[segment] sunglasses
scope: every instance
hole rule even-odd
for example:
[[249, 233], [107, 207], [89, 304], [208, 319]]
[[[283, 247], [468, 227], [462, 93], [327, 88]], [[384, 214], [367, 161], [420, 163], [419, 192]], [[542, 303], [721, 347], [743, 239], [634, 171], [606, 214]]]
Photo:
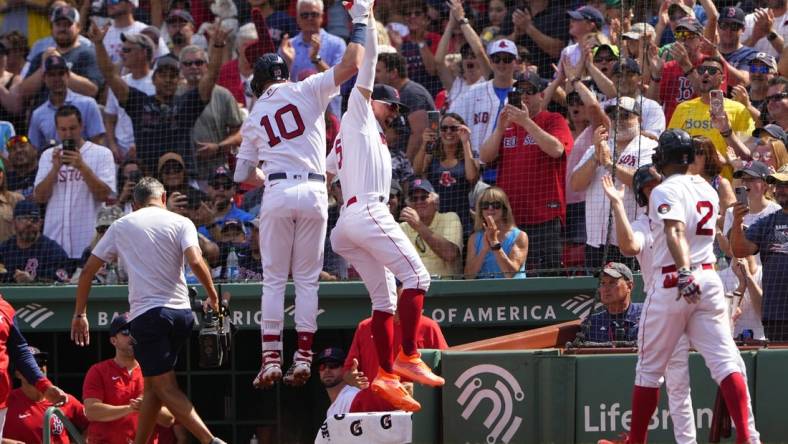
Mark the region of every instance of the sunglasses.
[[720, 29], [725, 30], [738, 31], [744, 28], [742, 25], [736, 23], [730, 22], [720, 22], [718, 26], [719, 26]]
[[9, 151], [16, 147], [19, 144], [28, 144], [29, 140], [27, 136], [25, 135], [17, 135], [17, 136], [10, 137], [6, 143], [6, 147]]
[[181, 65], [186, 67], [190, 67], [194, 66], [199, 67], [203, 66], [207, 63], [206, 61], [201, 59], [196, 59], [198, 60], [186, 61], [181, 61]]
[[535, 95], [539, 93], [540, 91], [536, 88], [530, 87], [526, 87], [524, 88], [518, 88], [519, 91], [526, 95]]
[[502, 202], [498, 201], [482, 201], [479, 205], [481, 210], [485, 210], [490, 209], [499, 210], [503, 208], [503, 206]]
[[413, 194], [415, 195], [411, 195], [409, 200], [413, 202], [425, 202], [429, 199], [429, 194], [417, 194], [419, 195]]
[[749, 66], [749, 71], [750, 73], [759, 74], [767, 74], [771, 71], [770, 67], [763, 65], [754, 65], [754, 64]]
[[42, 219], [38, 216], [18, 216], [14, 219], [20, 222], [32, 223], [36, 223], [40, 221]]
[[697, 34], [690, 31], [675, 31], [674, 34], [676, 38], [676, 40], [681, 41], [692, 40], [698, 37], [698, 35]]
[[459, 125], [442, 125], [441, 124], [440, 129], [442, 132], [456, 132], [460, 129]]
[[619, 108], [615, 107], [611, 107], [606, 110], [606, 114], [613, 120], [619, 118], [622, 120], [626, 120], [632, 117], [634, 114], [626, 110]]
[[775, 101], [779, 101], [788, 98], [788, 92], [783, 92], [768, 96], [766, 98], [767, 103], [768, 102]]
[[515, 56], [510, 54], [495, 54], [490, 57], [491, 62], [495, 64], [501, 63], [505, 63], [507, 64], [511, 63], [515, 60]]
[[184, 171], [184, 167], [182, 165], [178, 164], [173, 164], [175, 165], [166, 165], [161, 169], [161, 173], [164, 174], [169, 174], [180, 173]]
[[339, 368], [343, 365], [337, 362], [325, 362], [320, 364], [319, 365], [319, 371], [323, 371], [327, 369], [334, 370]]
[[316, 19], [320, 17], [322, 13], [316, 12], [303, 12], [298, 15], [302, 19]]
[[701, 66], [697, 68], [697, 70], [698, 74], [702, 75], [707, 74], [711, 75], [715, 75], [721, 72], [719, 68], [711, 66]]

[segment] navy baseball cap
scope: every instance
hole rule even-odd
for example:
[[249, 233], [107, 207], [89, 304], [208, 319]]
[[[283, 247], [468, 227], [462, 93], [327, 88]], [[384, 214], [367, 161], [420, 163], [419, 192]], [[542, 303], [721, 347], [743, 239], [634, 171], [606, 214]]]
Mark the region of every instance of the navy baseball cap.
[[591, 6], [583, 6], [575, 10], [567, 11], [567, 13], [571, 19], [580, 20], [586, 20], [591, 21], [595, 23], [598, 29], [600, 29], [604, 26], [605, 18], [603, 14], [598, 10]]
[[57, 55], [53, 55], [46, 59], [44, 66], [44, 72], [46, 73], [54, 71], [69, 71], [69, 66], [65, 59], [61, 56]]
[[231, 172], [228, 167], [222, 166], [218, 166], [213, 172], [209, 181], [210, 186], [227, 183], [234, 184]]
[[746, 25], [745, 24], [745, 15], [744, 11], [740, 8], [735, 6], [723, 7], [719, 12], [718, 22], [722, 23], [725, 22], [729, 22], [736, 23], [742, 26]]
[[613, 69], [613, 74], [621, 73], [623, 71], [637, 74], [641, 74], [641, 70], [638, 63], [634, 58], [624, 57], [614, 64]]
[[130, 322], [126, 313], [122, 313], [114, 317], [111, 322], [109, 332], [110, 332], [110, 336], [114, 336], [122, 332], [128, 332]]
[[380, 101], [394, 105], [396, 105], [399, 109], [400, 114], [408, 114], [409, 108], [400, 101], [400, 96], [397, 90], [389, 85], [381, 84], [377, 84], [373, 87], [372, 100]]
[[180, 73], [180, 66], [179, 62], [177, 58], [171, 54], [167, 54], [156, 58], [154, 65], [154, 72], [158, 72], [158, 71], [166, 68], [174, 70]]
[[13, 213], [14, 218], [19, 217], [41, 217], [40, 208], [38, 204], [30, 200], [23, 200], [16, 203]]
[[195, 21], [192, 15], [187, 11], [183, 9], [175, 9], [171, 10], [166, 19], [167, 24], [168, 23], [175, 20], [172, 19], [181, 19], [190, 23], [194, 25]]
[[70, 6], [62, 6], [55, 9], [50, 15], [50, 21], [53, 23], [61, 19], [65, 19], [72, 23], [78, 23], [80, 19], [79, 12], [74, 8]]
[[765, 180], [771, 173], [769, 167], [765, 164], [759, 161], [753, 161], [733, 173], [733, 178], [739, 179], [746, 175], [747, 176], [758, 178]]
[[435, 191], [433, 187], [429, 181], [421, 178], [417, 178], [412, 181], [409, 188], [409, 194], [413, 194], [414, 190], [422, 190], [428, 193], [434, 193]]
[[336, 347], [329, 347], [320, 352], [315, 358], [315, 363], [319, 365], [326, 362], [335, 362], [340, 364], [344, 364], [346, 358], [346, 354], [344, 350], [340, 348]]
[[778, 125], [774, 124], [768, 124], [761, 128], [757, 128], [752, 132], [753, 137], [762, 137], [765, 133], [779, 140], [784, 142], [786, 139], [786, 134], [784, 130]]

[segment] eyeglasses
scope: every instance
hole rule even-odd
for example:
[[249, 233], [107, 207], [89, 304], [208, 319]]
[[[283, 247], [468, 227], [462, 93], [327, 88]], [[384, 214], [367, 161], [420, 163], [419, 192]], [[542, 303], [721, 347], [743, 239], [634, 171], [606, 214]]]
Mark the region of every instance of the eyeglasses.
[[783, 92], [768, 96], [766, 98], [767, 103], [768, 102], [775, 101], [779, 101], [788, 98], [788, 92]]
[[736, 23], [730, 22], [720, 22], [718, 25], [720, 29], [724, 30], [737, 31], [738, 31], [744, 28], [742, 25]]
[[162, 167], [161, 172], [163, 174], [171, 174], [180, 173], [184, 171], [184, 167], [182, 165], [178, 164], [173, 164], [171, 165], [166, 165]]
[[41, 218], [38, 216], [28, 215], [26, 216], [19, 216], [15, 217], [15, 220], [25, 223], [35, 223], [39, 222]]
[[721, 72], [719, 68], [711, 66], [701, 66], [697, 68], [697, 70], [698, 74], [703, 75], [708, 73], [710, 75], [715, 75]]
[[617, 58], [613, 56], [610, 56], [606, 57], [595, 57], [594, 59], [594, 63], [608, 63], [617, 61]]
[[412, 202], [425, 202], [429, 199], [429, 194], [424, 193], [426, 194], [414, 194], [410, 196], [409, 200]]
[[25, 135], [17, 135], [17, 136], [10, 137], [6, 143], [6, 147], [9, 151], [16, 147], [19, 144], [28, 144], [29, 140], [27, 136]]
[[498, 201], [482, 201], [479, 205], [481, 210], [485, 210], [490, 209], [499, 210], [503, 208], [503, 206], [502, 202]]
[[750, 73], [763, 74], [767, 74], [771, 71], [770, 67], [763, 65], [759, 65], [751, 64], [749, 67], [749, 71]]
[[442, 132], [456, 132], [460, 129], [459, 125], [442, 125], [441, 124], [440, 129]]
[[342, 367], [342, 364], [337, 362], [325, 362], [319, 364], [319, 371], [323, 371], [327, 369], [332, 370], [338, 369], [338, 368]]
[[493, 64], [504, 63], [508, 64], [511, 63], [515, 60], [515, 56], [511, 54], [494, 54], [490, 56], [490, 59]]
[[199, 59], [195, 59], [197, 60], [185, 61], [187, 60], [181, 61], [181, 65], [186, 67], [190, 67], [194, 66], [199, 67], [203, 66], [207, 63], [205, 60]]
[[692, 40], [698, 37], [698, 34], [695, 33], [690, 31], [680, 30], [679, 31], [675, 31], [674, 34], [676, 38], [676, 40], [681, 41]]
[[322, 13], [318, 12], [303, 12], [298, 15], [302, 19], [316, 19], [320, 17]]

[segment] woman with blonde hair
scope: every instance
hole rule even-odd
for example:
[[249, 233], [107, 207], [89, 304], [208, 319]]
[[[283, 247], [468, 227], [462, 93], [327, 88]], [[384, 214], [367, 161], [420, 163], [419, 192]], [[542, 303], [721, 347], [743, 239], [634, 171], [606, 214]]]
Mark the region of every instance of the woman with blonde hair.
[[[753, 132], [753, 136], [758, 138], [757, 143], [752, 152], [752, 158], [765, 164], [769, 167], [772, 172], [776, 171], [783, 165], [788, 164], [788, 151], [786, 148], [785, 141], [771, 134], [777, 130], [778, 129], [777, 125], [771, 125], [757, 129]], [[777, 127], [773, 129], [769, 127]]]
[[477, 200], [474, 218], [474, 232], [469, 238], [467, 244], [467, 257], [465, 269], [465, 279], [494, 278], [525, 278], [525, 263], [528, 253], [528, 235], [516, 226], [508, 197], [504, 191], [497, 187], [490, 187], [483, 191]]

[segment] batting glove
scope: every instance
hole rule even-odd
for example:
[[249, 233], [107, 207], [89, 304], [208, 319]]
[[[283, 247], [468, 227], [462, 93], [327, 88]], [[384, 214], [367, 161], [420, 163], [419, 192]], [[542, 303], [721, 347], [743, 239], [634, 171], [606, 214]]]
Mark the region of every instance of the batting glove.
[[694, 277], [690, 269], [684, 268], [679, 270], [678, 271], [678, 295], [676, 299], [677, 301], [682, 297], [689, 303], [699, 303], [701, 293], [699, 285], [695, 281]]
[[366, 24], [368, 20], [370, 9], [372, 8], [373, 0], [351, 0], [343, 2], [344, 6], [348, 11], [352, 19], [352, 23], [359, 23]]

